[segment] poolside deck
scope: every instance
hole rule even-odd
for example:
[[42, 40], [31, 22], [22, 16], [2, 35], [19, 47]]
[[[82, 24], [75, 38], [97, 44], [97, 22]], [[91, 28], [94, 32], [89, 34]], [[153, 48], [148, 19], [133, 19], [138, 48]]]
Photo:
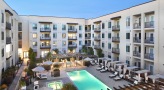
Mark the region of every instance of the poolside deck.
[[[112, 87], [116, 87], [117, 88], [118, 86], [122, 86], [130, 84], [130, 83], [124, 80], [116, 81], [111, 78], [108, 77], [110, 73], [110, 72], [99, 73], [101, 72], [96, 70], [96, 69], [98, 66], [82, 67], [80, 66], [75, 68], [71, 67], [67, 68], [63, 68], [61, 69], [61, 73], [60, 77], [51, 77], [51, 73], [49, 71], [48, 76], [46, 80], [39, 80], [38, 79], [40, 88], [42, 88], [46, 87], [46, 83], [48, 82], [62, 80], [64, 84], [65, 83], [72, 83], [72, 82], [69, 78], [66, 73], [68, 71], [80, 70], [84, 69], [86, 70], [101, 81], [105, 84], [112, 89], [114, 88]], [[31, 90], [33, 89], [33, 85], [31, 85], [27, 87], [27, 90]], [[43, 90], [45, 89], [40, 89]]]

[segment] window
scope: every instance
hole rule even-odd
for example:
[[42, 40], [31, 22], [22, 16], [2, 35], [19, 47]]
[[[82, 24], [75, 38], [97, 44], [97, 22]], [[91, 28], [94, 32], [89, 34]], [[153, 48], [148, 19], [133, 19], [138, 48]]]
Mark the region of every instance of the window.
[[34, 40], [35, 39], [37, 38], [37, 34], [35, 33], [34, 32], [32, 36]]
[[12, 52], [13, 50], [13, 44], [12, 46]]
[[82, 34], [79, 34], [79, 38], [82, 38]]
[[37, 24], [35, 23], [33, 23], [32, 27], [35, 31], [37, 28]]
[[12, 40], [13, 38], [13, 31], [12, 33]]
[[62, 46], [66, 46], [66, 41], [62, 41]]
[[105, 23], [102, 23], [102, 29], [105, 29]]
[[62, 25], [62, 30], [66, 30], [66, 25]]
[[33, 47], [36, 47], [37, 46], [37, 42], [33, 42]]
[[13, 25], [13, 18], [11, 21], [12, 27]]
[[129, 68], [130, 65], [130, 61], [128, 60], [126, 60], [126, 63]]
[[105, 38], [105, 34], [103, 32], [102, 34], [102, 38]]
[[111, 49], [111, 43], [108, 43], [108, 49]]
[[4, 56], [4, 47], [1, 51], [2, 55], [3, 58]]
[[94, 25], [92, 25], [92, 30], [94, 30]]
[[55, 46], [57, 46], [57, 41], [53, 41], [53, 46], [57, 47]]
[[2, 12], [2, 21], [0, 22], [4, 23], [4, 14]]
[[53, 26], [53, 30], [57, 30], [57, 24], [54, 24]]
[[111, 58], [111, 55], [108, 55], [108, 58]]
[[82, 41], [79, 41], [79, 45], [82, 45]]
[[92, 34], [93, 39], [94, 38], [94, 34]]
[[1, 32], [1, 40], [4, 40], [4, 32]]
[[126, 39], [130, 39], [130, 33], [126, 33]]
[[82, 26], [80, 24], [79, 29], [80, 30], [82, 30]]
[[108, 33], [108, 38], [111, 38], [111, 33]]
[[62, 33], [62, 38], [66, 38], [66, 33]]
[[130, 17], [127, 17], [126, 22], [126, 26], [129, 27], [130, 25]]
[[108, 22], [108, 28], [111, 28], [111, 22]]
[[104, 48], [105, 47], [103, 42], [102, 44], [102, 48]]
[[53, 38], [57, 38], [57, 33], [53, 33]]
[[126, 52], [130, 52], [130, 46], [126, 46]]

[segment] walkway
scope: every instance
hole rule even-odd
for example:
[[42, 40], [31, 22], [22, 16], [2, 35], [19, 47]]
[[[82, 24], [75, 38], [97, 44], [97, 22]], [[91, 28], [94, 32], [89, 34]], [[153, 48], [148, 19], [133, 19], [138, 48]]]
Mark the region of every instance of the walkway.
[[22, 71], [25, 70], [23, 69], [27, 67], [25, 66], [22, 64], [22, 65], [18, 71], [11, 85], [10, 85], [8, 90], [17, 90], [18, 86], [19, 83], [18, 83], [21, 77], [22, 73]]

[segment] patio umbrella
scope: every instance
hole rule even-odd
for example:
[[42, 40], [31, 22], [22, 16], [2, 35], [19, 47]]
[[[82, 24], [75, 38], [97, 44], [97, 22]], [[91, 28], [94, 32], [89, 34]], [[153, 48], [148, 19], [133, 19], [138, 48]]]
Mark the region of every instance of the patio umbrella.
[[33, 69], [32, 70], [32, 71], [37, 72], [41, 72], [45, 70], [43, 67], [39, 66], [38, 66]]
[[92, 61], [92, 59], [88, 57], [83, 60], [89, 61]]
[[50, 61], [47, 61], [42, 63], [45, 65], [50, 65], [54, 62]]

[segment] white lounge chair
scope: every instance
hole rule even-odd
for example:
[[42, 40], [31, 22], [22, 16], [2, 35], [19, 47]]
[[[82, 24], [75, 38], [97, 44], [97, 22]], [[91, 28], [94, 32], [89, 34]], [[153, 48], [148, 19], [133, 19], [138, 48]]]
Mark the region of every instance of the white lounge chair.
[[98, 68], [95, 70], [100, 70], [104, 68], [104, 66], [102, 66]]
[[104, 72], [108, 71], [108, 67], [107, 67], [104, 69], [100, 70], [101, 73]]
[[110, 74], [109, 77], [112, 77], [110, 78], [117, 76], [118, 72], [113, 73], [115, 74]]
[[122, 79], [124, 75], [122, 74], [121, 74], [113, 79], [116, 80], [114, 81], [121, 80]]
[[94, 61], [90, 61], [90, 63], [93, 67], [96, 63]]

